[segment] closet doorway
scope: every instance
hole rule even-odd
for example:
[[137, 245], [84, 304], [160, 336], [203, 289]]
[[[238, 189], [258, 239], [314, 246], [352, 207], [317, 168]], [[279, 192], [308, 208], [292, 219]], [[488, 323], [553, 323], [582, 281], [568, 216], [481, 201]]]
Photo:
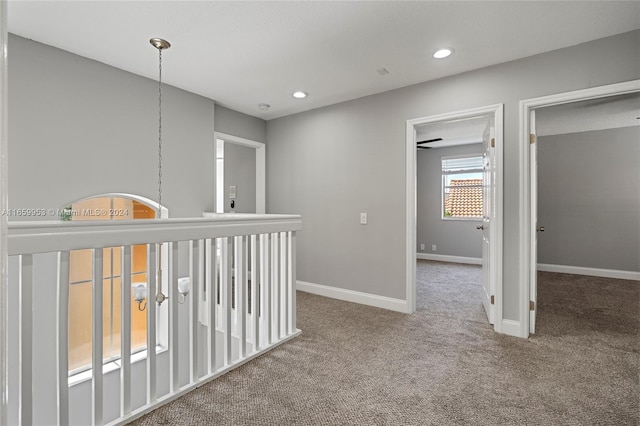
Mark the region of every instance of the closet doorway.
[[[538, 244], [538, 238], [551, 238], [547, 234], [551, 231], [546, 223], [538, 223], [538, 139], [536, 121], [536, 110], [542, 112], [545, 108], [587, 101], [592, 105], [596, 102], [610, 102], [606, 98], [617, 97], [640, 93], [640, 79], [626, 82], [525, 100], [520, 102], [520, 142], [521, 146], [520, 157], [522, 165], [520, 203], [522, 212], [520, 224], [520, 230], [521, 252], [523, 260], [520, 269], [520, 325], [519, 336], [527, 337], [536, 330], [537, 298]], [[603, 227], [593, 227], [587, 233], [596, 232]]]

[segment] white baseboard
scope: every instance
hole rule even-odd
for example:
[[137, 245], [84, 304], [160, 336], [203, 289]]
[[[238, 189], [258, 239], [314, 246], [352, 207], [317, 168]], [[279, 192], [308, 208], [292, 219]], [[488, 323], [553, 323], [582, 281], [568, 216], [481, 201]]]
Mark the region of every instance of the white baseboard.
[[629, 280], [636, 280], [640, 281], [640, 272], [631, 271], [615, 270], [593, 268], [585, 267], [561, 265], [543, 264], [537, 264], [537, 270], [540, 271], [562, 273], [611, 278]]
[[438, 261], [445, 262], [458, 263], [467, 264], [482, 265], [482, 258], [477, 258], [456, 256], [442, 255], [426, 253], [417, 253], [416, 255], [417, 259]]
[[350, 290], [302, 281], [297, 281], [296, 289], [301, 291], [335, 299], [362, 304], [366, 305], [390, 310], [405, 313], [409, 312], [406, 300], [397, 299]]
[[510, 320], [502, 319], [502, 328], [501, 332], [508, 335], [516, 337], [528, 337], [521, 335], [520, 325], [519, 321]]

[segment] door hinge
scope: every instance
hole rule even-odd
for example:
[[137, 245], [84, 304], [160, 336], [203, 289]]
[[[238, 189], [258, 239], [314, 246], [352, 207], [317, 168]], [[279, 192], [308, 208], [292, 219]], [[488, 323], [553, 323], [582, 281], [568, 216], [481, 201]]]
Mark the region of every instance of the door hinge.
[[535, 309], [535, 303], [534, 301], [530, 301], [529, 304], [529, 309], [530, 311], [534, 311]]
[[536, 140], [536, 135], [532, 133], [531, 135], [530, 133], [530, 144], [534, 144]]
[[493, 305], [495, 304], [495, 296], [493, 295], [491, 295], [490, 300], [490, 304]]
[[494, 148], [495, 146], [495, 138], [491, 138], [491, 147]]

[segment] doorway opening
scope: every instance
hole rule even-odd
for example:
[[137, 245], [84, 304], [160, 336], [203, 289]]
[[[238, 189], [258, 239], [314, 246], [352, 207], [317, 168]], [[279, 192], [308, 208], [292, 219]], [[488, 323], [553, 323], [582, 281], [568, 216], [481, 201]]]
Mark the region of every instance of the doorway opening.
[[[502, 331], [502, 280], [502, 168], [503, 146], [503, 104], [408, 120], [406, 146], [407, 227], [406, 231], [407, 311], [413, 313], [416, 309], [416, 259], [420, 258], [462, 263], [474, 263], [483, 265], [483, 287], [478, 297], [485, 309], [487, 320], [495, 326], [496, 331]], [[438, 242], [426, 242], [423, 212], [426, 203], [418, 202], [418, 163], [419, 155], [421, 165], [427, 156], [438, 163], [438, 185], [429, 185], [437, 191], [437, 201], [430, 203], [438, 208], [431, 225], [432, 231], [438, 226], [443, 233], [449, 228], [457, 227], [464, 233], [471, 229], [478, 244], [475, 249], [462, 243], [445, 254], [438, 254]], [[447, 155], [430, 154], [439, 150]], [[450, 240], [442, 239], [445, 247]]]
[[[537, 301], [538, 247], [538, 237], [548, 239], [554, 238], [548, 224], [538, 221], [539, 205], [539, 197], [538, 177], [538, 151], [541, 140], [545, 136], [537, 133], [539, 127], [535, 121], [543, 117], [536, 117], [536, 112], [543, 116], [551, 111], [557, 115], [560, 110], [570, 111], [574, 105], [591, 106], [611, 102], [612, 97], [621, 98], [635, 93], [636, 98], [640, 91], [640, 80], [626, 82], [520, 101], [520, 142], [521, 178], [520, 205], [521, 215], [520, 228], [521, 256], [522, 260], [520, 268], [520, 337], [527, 337], [536, 330]], [[553, 223], [554, 233], [566, 233], [568, 237], [575, 233], [569, 227]], [[585, 233], [592, 239], [597, 237], [599, 227], [589, 226]], [[556, 220], [547, 214], [546, 199], [541, 212], [541, 218], [546, 221]], [[582, 272], [589, 268], [589, 273], [598, 273], [599, 268], [591, 268], [578, 265]], [[616, 209], [614, 204], [609, 203], [606, 207], [614, 214], [623, 210]], [[575, 263], [575, 260], [568, 259], [566, 253], [562, 253], [563, 259], [560, 263]], [[558, 254], [544, 252], [547, 263]], [[592, 249], [600, 244], [590, 240], [590, 244], [582, 244]], [[576, 265], [562, 265], [575, 269], [563, 270], [577, 272]], [[591, 209], [584, 209], [579, 215], [591, 214]], [[563, 121], [576, 125], [577, 119]], [[637, 197], [637, 174], [634, 192]], [[599, 120], [610, 117], [599, 116]], [[632, 118], [637, 121], [638, 113]], [[582, 165], [584, 172], [587, 165]], [[598, 181], [598, 186], [605, 181]], [[579, 115], [584, 116], [584, 110]], [[594, 120], [589, 120], [592, 126]], [[616, 190], [613, 194], [621, 192]], [[603, 162], [607, 159], [601, 158]]]
[[216, 153], [215, 168], [216, 181], [214, 198], [215, 202], [215, 213], [251, 213], [264, 214], [266, 210], [265, 185], [266, 166], [265, 143], [245, 139], [219, 132], [215, 132]]

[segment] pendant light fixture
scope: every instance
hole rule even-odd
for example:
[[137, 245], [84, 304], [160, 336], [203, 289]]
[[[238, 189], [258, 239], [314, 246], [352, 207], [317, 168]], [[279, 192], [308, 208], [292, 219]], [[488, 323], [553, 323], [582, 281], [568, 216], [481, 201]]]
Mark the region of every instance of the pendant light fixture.
[[160, 38], [151, 38], [150, 42], [158, 51], [159, 59], [158, 98], [158, 201], [157, 218], [161, 218], [162, 190], [162, 51], [169, 48], [172, 45], [167, 41]]
[[[151, 38], [150, 43], [158, 50], [159, 58], [158, 99], [158, 199], [157, 218], [161, 219], [162, 193], [162, 54], [163, 50], [167, 49], [172, 45], [167, 41], [160, 38]], [[165, 300], [168, 298], [163, 292], [162, 272], [161, 263], [162, 244], [160, 244], [158, 248], [158, 268], [157, 279], [158, 285], [156, 299], [158, 306]]]

